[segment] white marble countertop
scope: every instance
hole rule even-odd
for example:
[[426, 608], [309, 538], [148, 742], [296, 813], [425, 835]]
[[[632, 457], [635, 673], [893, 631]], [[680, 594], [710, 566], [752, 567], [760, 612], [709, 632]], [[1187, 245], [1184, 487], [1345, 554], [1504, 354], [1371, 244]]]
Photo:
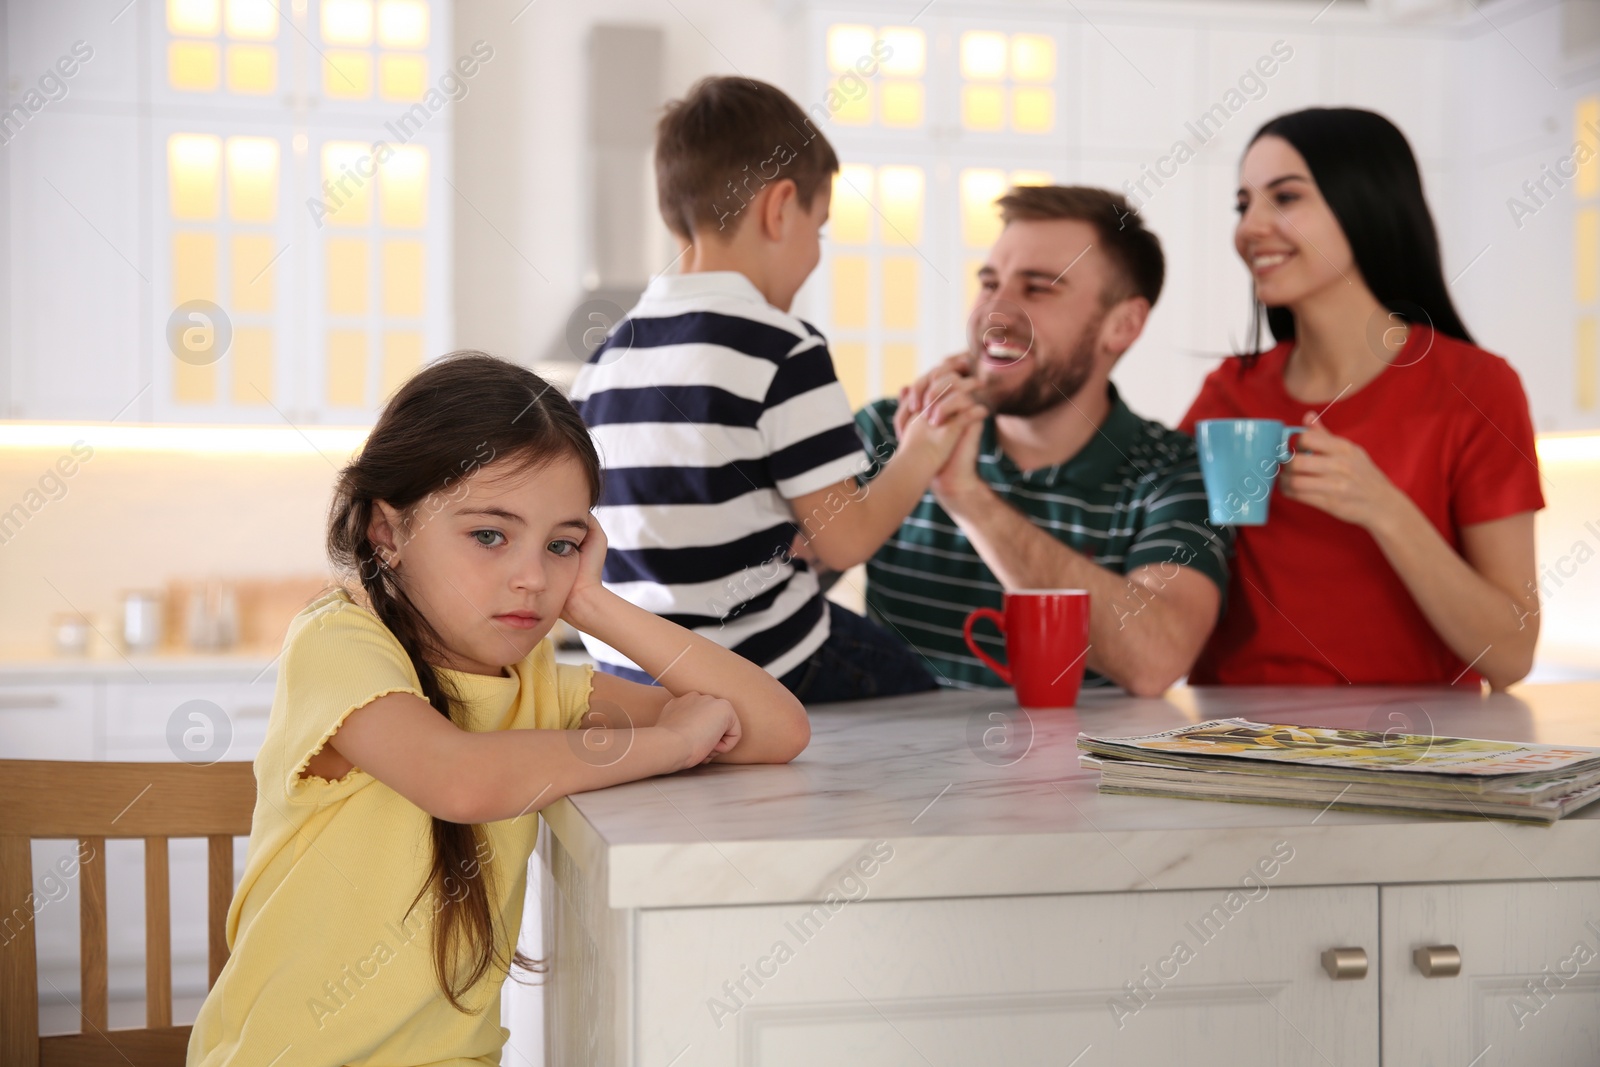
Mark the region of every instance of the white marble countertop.
[[1009, 690], [973, 694], [948, 692], [813, 708], [811, 747], [790, 765], [771, 768], [717, 765], [565, 798], [544, 811], [552, 830], [617, 909], [821, 900], [861, 852], [884, 840], [894, 851], [870, 881], [875, 899], [1107, 892], [1233, 887], [1282, 841], [1295, 851], [1273, 884], [1317, 885], [1600, 877], [1600, 802], [1548, 828], [1479, 819], [1445, 819], [1099, 794], [1097, 772], [1078, 768], [1076, 734], [1132, 735], [1232, 715], [1277, 722], [1600, 746], [1600, 682], [1520, 686], [1507, 695], [1443, 689], [1175, 689], [1160, 700], [1087, 693], [1077, 709], [1020, 714]]

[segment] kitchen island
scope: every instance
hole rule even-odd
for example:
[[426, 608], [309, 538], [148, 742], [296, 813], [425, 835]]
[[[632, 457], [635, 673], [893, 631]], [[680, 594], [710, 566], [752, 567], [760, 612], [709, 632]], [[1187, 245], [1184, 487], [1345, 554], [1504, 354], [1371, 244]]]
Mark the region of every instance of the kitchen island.
[[1074, 710], [1020, 712], [1009, 691], [931, 694], [813, 709], [811, 747], [788, 767], [717, 766], [574, 796], [545, 809], [544, 865], [547, 1063], [688, 1067], [699, 1064], [1141, 1064], [1168, 1062], [1251, 1064], [1596, 1064], [1600, 1052], [1600, 804], [1545, 826], [1098, 794], [1098, 772], [1078, 768], [1076, 734], [1132, 735], [1233, 715], [1271, 722], [1600, 746], [1600, 682], [1525, 686], [1501, 695], [1466, 689], [1176, 689], [1160, 700], [1088, 693]]

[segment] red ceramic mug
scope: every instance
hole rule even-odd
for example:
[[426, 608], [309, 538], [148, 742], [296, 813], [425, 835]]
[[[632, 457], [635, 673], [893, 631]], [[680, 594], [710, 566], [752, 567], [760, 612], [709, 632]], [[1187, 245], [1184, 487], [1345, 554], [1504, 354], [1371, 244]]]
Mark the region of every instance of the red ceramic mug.
[[[1016, 691], [1018, 703], [1025, 708], [1074, 707], [1082, 681], [1089, 636], [1089, 593], [1080, 589], [1018, 590], [1004, 593], [1004, 613], [983, 607], [968, 614], [963, 631], [968, 648]], [[974, 624], [983, 617], [994, 621], [1005, 640], [1007, 664], [998, 663], [978, 646], [973, 637]]]

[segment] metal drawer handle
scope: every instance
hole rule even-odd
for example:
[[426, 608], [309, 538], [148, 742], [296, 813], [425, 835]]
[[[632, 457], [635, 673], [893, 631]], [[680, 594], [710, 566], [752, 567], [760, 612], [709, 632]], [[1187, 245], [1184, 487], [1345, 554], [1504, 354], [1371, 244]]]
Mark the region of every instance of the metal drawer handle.
[[1366, 977], [1368, 970], [1368, 958], [1364, 949], [1357, 947], [1345, 947], [1325, 950], [1321, 955], [1321, 965], [1330, 978], [1337, 980], [1358, 980]]
[[1459, 949], [1452, 945], [1420, 947], [1414, 950], [1413, 959], [1416, 967], [1424, 977], [1431, 978], [1451, 977], [1459, 975], [1461, 968], [1461, 955]]
[[50, 693], [30, 693], [14, 694], [0, 694], [0, 710], [20, 710], [54, 708], [61, 705], [60, 697], [56, 694]]

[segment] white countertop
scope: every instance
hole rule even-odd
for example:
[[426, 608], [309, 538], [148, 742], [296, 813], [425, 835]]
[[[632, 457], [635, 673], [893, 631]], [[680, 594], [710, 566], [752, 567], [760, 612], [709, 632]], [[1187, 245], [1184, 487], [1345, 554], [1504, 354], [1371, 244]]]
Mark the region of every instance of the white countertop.
[[[1098, 794], [1098, 773], [1077, 766], [1076, 734], [1132, 735], [1233, 715], [1275, 722], [1600, 746], [1600, 682], [1520, 686], [1507, 695], [1443, 689], [1175, 689], [1161, 700], [1087, 693], [1076, 710], [1018, 713], [1009, 689], [975, 694], [952, 691], [812, 709], [811, 747], [787, 767], [714, 766], [565, 798], [544, 811], [553, 831], [617, 909], [820, 900], [864, 847], [887, 840], [895, 851], [871, 881], [876, 899], [1168, 890], [1237, 886], [1253, 865], [1285, 840], [1295, 851], [1273, 884], [1351, 884], [1600, 877], [1600, 802], [1548, 828], [1477, 819], [1444, 819]], [[988, 731], [1009, 729], [1022, 738], [1032, 727], [1027, 746]]]

